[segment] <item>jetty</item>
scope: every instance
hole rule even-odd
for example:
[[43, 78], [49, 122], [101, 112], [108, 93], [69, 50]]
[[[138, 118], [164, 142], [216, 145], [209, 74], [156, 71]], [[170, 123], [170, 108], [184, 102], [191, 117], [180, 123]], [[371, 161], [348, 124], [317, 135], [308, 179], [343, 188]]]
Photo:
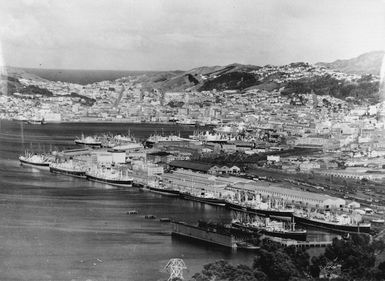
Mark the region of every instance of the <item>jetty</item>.
[[317, 248], [328, 247], [326, 246], [332, 245], [332, 241], [300, 241], [289, 239], [285, 239], [276, 237], [264, 236], [265, 237], [261, 237], [261, 239], [267, 239], [274, 242], [278, 243], [282, 246], [283, 246], [287, 247], [292, 246], [300, 248]]

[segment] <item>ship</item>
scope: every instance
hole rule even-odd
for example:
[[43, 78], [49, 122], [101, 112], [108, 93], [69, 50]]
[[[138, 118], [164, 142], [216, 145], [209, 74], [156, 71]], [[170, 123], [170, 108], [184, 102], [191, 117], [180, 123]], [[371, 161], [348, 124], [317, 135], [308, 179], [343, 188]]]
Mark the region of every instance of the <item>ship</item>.
[[173, 135], [164, 136], [158, 135], [152, 135], [145, 141], [145, 145], [150, 148], [153, 147], [154, 144], [161, 142], [174, 142], [186, 140], [179, 136]]
[[163, 184], [161, 180], [157, 181], [149, 181], [147, 185], [148, 189], [154, 192], [170, 196], [177, 197], [181, 195], [179, 191], [179, 190], [169, 188]]
[[[260, 194], [244, 194], [241, 196], [240, 194], [236, 194], [236, 198], [228, 199], [226, 201], [226, 206], [231, 209], [237, 211], [241, 211], [257, 215], [268, 216], [280, 218], [284, 217], [285, 218], [291, 218], [293, 215], [293, 209], [286, 208], [283, 203], [278, 200], [268, 200], [267, 202], [263, 202]], [[251, 199], [248, 197], [251, 196]]]
[[323, 213], [317, 212], [304, 212], [297, 210], [294, 214], [294, 218], [296, 223], [302, 225], [315, 227], [328, 230], [335, 232], [341, 233], [370, 233], [371, 229], [371, 224], [361, 222], [361, 218], [359, 214], [351, 215], [353, 214], [341, 214], [339, 215], [328, 212]]
[[86, 177], [88, 180], [97, 182], [104, 183], [115, 186], [128, 187], [132, 187], [133, 183], [133, 178], [127, 174], [123, 174], [122, 171], [119, 171], [113, 168], [109, 168], [99, 167], [86, 172]]
[[31, 166], [42, 168], [46, 168], [48, 169], [51, 162], [49, 158], [45, 155], [43, 154], [35, 154], [27, 153], [23, 156], [21, 156], [20, 155], [19, 160], [22, 165], [26, 165]]
[[206, 192], [196, 193], [184, 192], [182, 193], [181, 194], [182, 198], [189, 200], [212, 205], [219, 206], [226, 206], [226, 201], [223, 199], [215, 197], [214, 194]]
[[50, 172], [58, 174], [68, 175], [71, 176], [83, 178], [86, 178], [86, 171], [87, 169], [82, 165], [71, 160], [69, 162], [55, 163], [51, 163], [49, 166]]
[[36, 125], [44, 125], [46, 124], [46, 120], [45, 122], [44, 118], [32, 117], [34, 118], [28, 119], [26, 120], [27, 124]]
[[103, 146], [102, 145], [102, 143], [98, 138], [89, 136], [86, 137], [82, 134], [81, 138], [78, 138], [74, 140], [75, 144], [84, 145], [99, 147]]
[[269, 236], [273, 237], [277, 237], [285, 239], [291, 239], [301, 241], [306, 241], [307, 237], [307, 231], [300, 229], [295, 229], [294, 221], [290, 222], [290, 227], [285, 226], [284, 222], [280, 222], [272, 220], [269, 218], [263, 218], [255, 217], [251, 220], [246, 220], [237, 218], [232, 221], [232, 226], [242, 229], [250, 230], [256, 232]]

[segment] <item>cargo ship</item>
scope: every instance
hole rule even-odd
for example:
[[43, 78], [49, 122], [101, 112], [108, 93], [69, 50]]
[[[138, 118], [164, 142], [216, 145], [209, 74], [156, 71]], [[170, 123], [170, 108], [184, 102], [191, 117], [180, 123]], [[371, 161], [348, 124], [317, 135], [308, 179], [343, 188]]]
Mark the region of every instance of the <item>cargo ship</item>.
[[162, 194], [169, 196], [178, 197], [181, 195], [179, 191], [180, 190], [172, 189], [167, 187], [160, 181], [152, 181], [147, 183], [149, 184], [147, 185], [148, 189], [154, 192]]
[[98, 138], [89, 136], [85, 137], [82, 133], [81, 138], [74, 139], [75, 144], [84, 145], [99, 147], [103, 146], [102, 145], [102, 143]]
[[358, 214], [354, 215], [348, 214], [336, 215], [338, 214], [332, 214], [329, 212], [324, 213], [314, 212], [313, 213], [307, 212], [296, 211], [294, 214], [294, 219], [296, 223], [302, 225], [315, 227], [332, 231], [340, 233], [370, 233], [371, 227], [371, 223], [362, 223], [361, 218]]
[[88, 180], [97, 182], [104, 183], [115, 186], [128, 187], [132, 187], [133, 183], [133, 178], [127, 174], [123, 174], [122, 171], [119, 171], [115, 169], [109, 168], [98, 168], [96, 169], [90, 169], [92, 170], [86, 172], [86, 177]]
[[276, 200], [268, 200], [267, 202], [263, 202], [260, 194], [252, 194], [251, 201], [247, 197], [240, 199], [239, 195], [237, 199], [230, 199], [226, 200], [226, 206], [231, 209], [237, 211], [241, 211], [253, 214], [265, 216], [291, 218], [293, 215], [294, 210], [292, 209], [286, 208], [282, 201]]
[[51, 162], [50, 159], [46, 155], [42, 154], [33, 154], [27, 153], [23, 156], [21, 156], [20, 155], [19, 160], [22, 165], [35, 166], [33, 167], [44, 168], [49, 169], [49, 166]]
[[290, 223], [290, 227], [285, 227], [284, 222], [273, 221], [268, 218], [259, 218], [257, 217], [250, 221], [248, 221], [237, 219], [233, 219], [232, 226], [242, 229], [245, 229], [260, 233], [268, 236], [301, 241], [306, 241], [307, 237], [307, 231], [305, 230], [295, 229], [294, 222]]
[[165, 136], [157, 135], [153, 135], [146, 139], [145, 144], [146, 146], [150, 148], [154, 146], [154, 144], [161, 142], [174, 142], [183, 141], [184, 139], [179, 136], [173, 135]]
[[58, 174], [68, 175], [71, 176], [83, 178], [86, 178], [86, 172], [87, 168], [83, 165], [79, 165], [81, 164], [71, 161], [67, 162], [57, 163], [51, 163], [49, 166], [50, 172]]
[[205, 192], [199, 193], [196, 194], [187, 192], [184, 192], [180, 194], [184, 199], [208, 204], [218, 206], [224, 206], [226, 205], [226, 201], [223, 199], [215, 197], [214, 194], [209, 193]]

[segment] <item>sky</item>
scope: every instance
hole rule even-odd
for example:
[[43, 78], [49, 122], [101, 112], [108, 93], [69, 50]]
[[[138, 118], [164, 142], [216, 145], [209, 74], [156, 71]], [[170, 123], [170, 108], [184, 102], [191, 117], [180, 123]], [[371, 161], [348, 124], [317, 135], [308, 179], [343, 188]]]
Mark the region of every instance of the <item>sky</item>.
[[385, 0], [170, 0], [0, 0], [0, 65], [4, 64], [12, 66], [42, 68], [134, 70], [186, 70], [196, 67], [236, 63], [260, 65], [273, 64], [277, 65], [300, 61], [313, 63], [321, 61], [329, 62], [338, 59], [351, 58], [366, 52], [385, 49]]

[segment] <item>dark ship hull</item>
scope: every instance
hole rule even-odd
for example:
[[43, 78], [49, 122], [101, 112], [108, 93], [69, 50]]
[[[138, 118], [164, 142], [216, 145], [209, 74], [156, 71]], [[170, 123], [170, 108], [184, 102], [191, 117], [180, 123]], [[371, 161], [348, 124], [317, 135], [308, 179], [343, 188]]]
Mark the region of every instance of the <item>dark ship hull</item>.
[[316, 220], [295, 215], [294, 218], [296, 223], [299, 224], [307, 226], [311, 226], [329, 230], [337, 232], [352, 233], [370, 233], [371, 228], [370, 224], [357, 224], [359, 225], [348, 224], [342, 225], [344, 224], [338, 224], [330, 222]]

